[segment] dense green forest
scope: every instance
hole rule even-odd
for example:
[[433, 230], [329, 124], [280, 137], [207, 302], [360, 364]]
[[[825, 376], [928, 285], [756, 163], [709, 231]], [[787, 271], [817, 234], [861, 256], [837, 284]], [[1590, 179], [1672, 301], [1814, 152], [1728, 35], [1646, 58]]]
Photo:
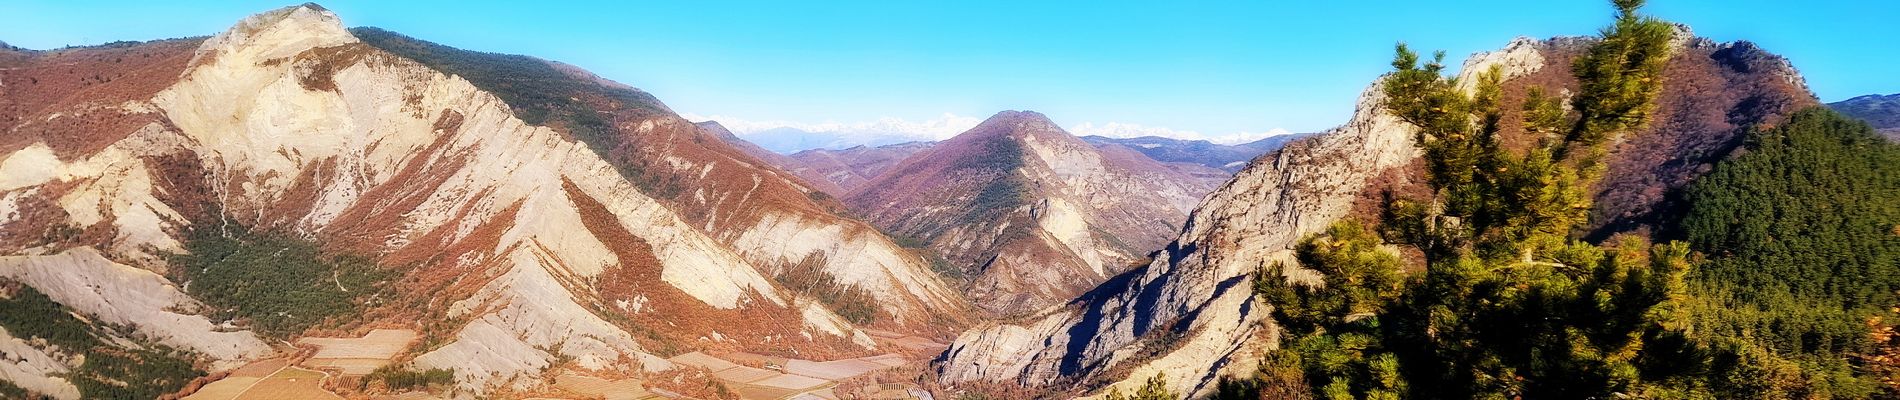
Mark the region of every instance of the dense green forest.
[[5, 312], [0, 312], [0, 327], [5, 327], [12, 336], [22, 338], [36, 338], [44, 340], [49, 344], [67, 350], [85, 350], [99, 343], [89, 324], [73, 316], [67, 308], [29, 286], [0, 278], [0, 292], [9, 295], [0, 299], [0, 305], [4, 305]]
[[[1427, 61], [1401, 44], [1384, 87], [1391, 112], [1416, 128], [1432, 197], [1388, 199], [1380, 221], [1344, 220], [1295, 248], [1297, 266], [1321, 273], [1318, 285], [1281, 279], [1287, 264], [1265, 267], [1255, 282], [1255, 292], [1275, 308], [1272, 316], [1285, 330], [1280, 344], [1252, 378], [1223, 382], [1220, 397], [1359, 399], [1440, 398], [1868, 398], [1897, 396], [1888, 380], [1895, 376], [1892, 324], [1900, 277], [1900, 151], [1861, 124], [1820, 108], [1799, 112], [1778, 128], [1750, 132], [1742, 150], [1682, 193], [1690, 207], [1676, 238], [1620, 235], [1596, 244], [1575, 239], [1592, 203], [1586, 190], [1601, 176], [1607, 144], [1647, 123], [1670, 51], [1671, 26], [1638, 13], [1640, 0], [1617, 0], [1618, 18], [1573, 66], [1580, 89], [1567, 103], [1534, 87], [1523, 104], [1523, 125], [1536, 141], [1527, 151], [1513, 152], [1497, 143], [1504, 113], [1498, 72], [1480, 72], [1469, 93], [1445, 74], [1442, 52]], [[1407, 273], [1395, 247], [1415, 249], [1425, 260], [1423, 273]]]
[[1870, 330], [1893, 324], [1900, 286], [1900, 147], [1880, 137], [1867, 124], [1818, 107], [1800, 112], [1776, 129], [1754, 132], [1746, 138], [1745, 153], [1724, 162], [1686, 191], [1690, 206], [1680, 229], [1696, 251], [1707, 255], [1689, 281], [1696, 295], [1692, 310], [1699, 338], [1719, 345], [1721, 367], [1736, 375], [1755, 369], [1767, 372], [1731, 382], [1766, 399], [1816, 396], [1859, 397], [1895, 394], [1880, 382], [1895, 375], [1873, 359], [1893, 344], [1870, 341]]
[[[193, 364], [191, 354], [129, 336], [110, 327], [94, 326], [79, 318], [73, 310], [54, 301], [32, 287], [0, 278], [0, 324], [13, 337], [44, 340], [48, 345], [56, 346], [59, 353], [80, 356], [84, 361], [64, 376], [88, 399], [152, 399], [178, 390], [193, 379], [205, 374]], [[25, 390], [1, 380], [0, 398], [25, 398]]]
[[93, 399], [153, 399], [163, 395], [176, 392], [194, 379], [204, 376], [204, 372], [196, 368], [189, 353], [156, 344], [140, 344], [145, 348], [123, 348], [108, 346], [98, 346], [85, 353], [86, 362], [67, 377], [78, 388], [84, 398]]
[[814, 298], [850, 322], [856, 324], [870, 324], [883, 312], [873, 295], [860, 287], [839, 282], [831, 275], [822, 270], [828, 259], [820, 253], [811, 253], [799, 261], [781, 266], [773, 276], [774, 281], [786, 288]]
[[454, 371], [449, 369], [433, 368], [422, 371], [417, 371], [405, 369], [397, 364], [389, 364], [374, 370], [360, 380], [360, 388], [367, 389], [372, 382], [380, 382], [388, 389], [397, 391], [416, 390], [425, 390], [434, 387], [452, 386], [454, 382]]
[[176, 280], [194, 297], [215, 308], [214, 318], [237, 318], [248, 320], [255, 331], [269, 337], [286, 337], [323, 323], [332, 318], [350, 315], [374, 300], [393, 273], [377, 266], [370, 260], [344, 255], [327, 254], [310, 241], [274, 233], [256, 232], [234, 227], [225, 233], [202, 229], [191, 232], [185, 244], [187, 253], [171, 256]]

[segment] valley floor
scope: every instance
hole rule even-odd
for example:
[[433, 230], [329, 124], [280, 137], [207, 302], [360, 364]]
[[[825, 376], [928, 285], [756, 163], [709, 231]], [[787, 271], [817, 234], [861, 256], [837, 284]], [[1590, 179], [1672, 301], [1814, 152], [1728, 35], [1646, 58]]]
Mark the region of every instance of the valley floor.
[[[334, 390], [343, 385], [358, 385], [365, 376], [390, 363], [417, 340], [417, 332], [405, 329], [377, 329], [359, 338], [303, 338], [296, 341], [307, 356], [256, 361], [218, 377], [183, 398], [187, 400], [339, 400], [347, 398]], [[920, 355], [943, 351], [945, 345], [929, 339], [876, 330], [866, 330], [879, 344], [900, 351], [873, 356], [826, 361], [807, 360], [739, 352], [712, 354], [696, 351], [668, 358], [676, 366], [701, 371], [738, 398], [751, 400], [810, 399], [840, 399], [841, 382], [883, 371], [918, 366], [929, 361]], [[524, 393], [528, 399], [594, 399], [623, 400], [692, 398], [688, 396], [652, 386], [638, 378], [617, 379], [585, 375], [580, 371], [564, 371], [554, 378], [551, 393]], [[863, 395], [880, 399], [931, 399], [927, 391], [908, 383], [850, 388]], [[432, 392], [412, 391], [399, 394], [370, 396], [347, 391], [352, 397], [382, 400], [409, 400], [442, 399], [453, 395], [438, 389]]]

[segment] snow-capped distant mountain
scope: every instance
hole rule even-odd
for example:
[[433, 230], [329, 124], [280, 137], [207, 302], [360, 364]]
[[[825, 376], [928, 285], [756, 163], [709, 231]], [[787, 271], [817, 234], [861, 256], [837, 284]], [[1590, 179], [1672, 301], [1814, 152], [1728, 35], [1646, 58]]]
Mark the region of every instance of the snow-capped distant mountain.
[[1083, 136], [1083, 140], [1097, 146], [1112, 145], [1126, 146], [1160, 162], [1181, 162], [1198, 164], [1232, 173], [1240, 170], [1255, 157], [1278, 149], [1287, 143], [1311, 134], [1282, 134], [1240, 144], [1221, 144], [1205, 140], [1185, 140], [1154, 136], [1147, 136], [1127, 138], [1108, 137], [1095, 135]]
[[914, 121], [892, 117], [885, 117], [870, 121], [809, 123], [786, 121], [757, 121], [720, 115], [704, 116], [689, 113], [682, 116], [692, 121], [717, 121], [741, 138], [766, 149], [783, 154], [813, 149], [842, 149], [858, 146], [880, 146], [918, 141], [928, 142], [944, 140], [977, 125], [982, 119], [946, 113], [930, 120]]
[[815, 132], [793, 127], [779, 127], [760, 131], [739, 134], [741, 138], [769, 150], [783, 154], [789, 154], [811, 149], [839, 150], [857, 146], [877, 147], [886, 145], [922, 141], [932, 141], [942, 139], [916, 133], [891, 131], [881, 132], [856, 132], [822, 131]]

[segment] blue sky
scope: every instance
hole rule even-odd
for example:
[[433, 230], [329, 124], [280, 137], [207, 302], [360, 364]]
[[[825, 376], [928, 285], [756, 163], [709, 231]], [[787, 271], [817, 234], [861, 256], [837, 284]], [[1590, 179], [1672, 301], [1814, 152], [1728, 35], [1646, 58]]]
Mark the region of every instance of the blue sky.
[[[1345, 121], [1366, 82], [1386, 70], [1393, 42], [1406, 41], [1422, 49], [1443, 49], [1459, 60], [1471, 52], [1498, 48], [1516, 36], [1585, 35], [1606, 23], [1611, 12], [1606, 0], [1419, 2], [1415, 1], [1129, 2], [977, 2], [973, 1], [755, 2], [700, 1], [658, 2], [321, 1], [352, 26], [378, 26], [428, 40], [474, 50], [527, 54], [580, 65], [601, 75], [648, 90], [682, 113], [759, 121], [852, 123], [887, 118], [919, 122], [951, 115], [980, 119], [1004, 108], [1042, 111], [1064, 125], [1120, 123], [1221, 135], [1272, 130], [1318, 131]], [[1865, 94], [1900, 92], [1900, 30], [1900, 1], [1652, 0], [1647, 13], [1691, 25], [1699, 35], [1723, 41], [1746, 39], [1792, 59], [1824, 102]], [[0, 1], [0, 40], [30, 48], [214, 34], [246, 15], [289, 3], [238, 1], [150, 2], [74, 1]]]

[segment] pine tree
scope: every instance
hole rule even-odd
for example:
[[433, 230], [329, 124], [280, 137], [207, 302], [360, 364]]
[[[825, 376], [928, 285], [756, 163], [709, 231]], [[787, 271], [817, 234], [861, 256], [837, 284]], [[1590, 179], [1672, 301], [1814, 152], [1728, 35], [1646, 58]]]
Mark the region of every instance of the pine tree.
[[[1595, 181], [1605, 141], [1641, 127], [1654, 104], [1673, 31], [1667, 24], [1637, 14], [1640, 2], [1618, 1], [1619, 17], [1575, 67], [1582, 89], [1567, 114], [1559, 101], [1534, 89], [1523, 105], [1525, 130], [1536, 144], [1523, 152], [1506, 151], [1499, 142], [1503, 113], [1501, 70], [1480, 71], [1468, 92], [1456, 79], [1444, 76], [1442, 51], [1426, 62], [1404, 45], [1398, 46], [1384, 89], [1388, 110], [1414, 127], [1432, 197], [1388, 201], [1380, 229], [1367, 229], [1350, 220], [1302, 243], [1297, 250], [1299, 265], [1321, 273], [1324, 285], [1308, 286], [1279, 280], [1284, 265], [1262, 270], [1255, 290], [1277, 307], [1273, 316], [1288, 329], [1283, 344], [1318, 398], [1599, 398], [1625, 396], [1687, 397], [1699, 389], [1679, 385], [1683, 364], [1667, 360], [1696, 351], [1683, 339], [1685, 284], [1690, 262], [1687, 245], [1677, 242], [1654, 244], [1640, 237], [1623, 237], [1603, 246], [1574, 240], [1570, 233], [1586, 220], [1591, 203], [1585, 190]], [[1425, 257], [1425, 273], [1399, 278], [1397, 257], [1381, 249], [1388, 242], [1373, 232], [1389, 235], [1389, 242], [1415, 246]]]

